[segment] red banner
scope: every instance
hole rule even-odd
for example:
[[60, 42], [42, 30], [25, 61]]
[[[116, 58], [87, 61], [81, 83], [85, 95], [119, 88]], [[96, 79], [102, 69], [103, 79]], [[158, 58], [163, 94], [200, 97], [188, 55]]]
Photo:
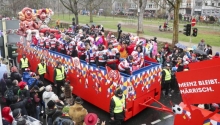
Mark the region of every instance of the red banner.
[[[180, 72], [176, 73], [176, 76], [182, 98], [184, 94], [186, 96], [188, 100], [187, 101], [191, 104], [199, 104], [216, 103], [220, 103], [220, 98], [218, 97], [220, 94], [220, 76], [219, 72], [220, 70], [220, 66], [216, 66], [212, 67], [208, 67], [194, 70], [192, 70], [184, 72]], [[183, 100], [185, 104], [186, 102], [185, 98], [184, 97]]]

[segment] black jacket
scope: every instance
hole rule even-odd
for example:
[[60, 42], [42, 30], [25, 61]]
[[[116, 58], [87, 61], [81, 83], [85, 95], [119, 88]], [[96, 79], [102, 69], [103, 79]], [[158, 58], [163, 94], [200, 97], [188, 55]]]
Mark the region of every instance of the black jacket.
[[63, 112], [58, 110], [56, 110], [54, 114], [52, 116], [52, 121], [55, 121], [57, 117], [59, 117], [63, 115]]
[[19, 82], [23, 81], [22, 80], [21, 78], [23, 77], [17, 72], [12, 72], [10, 76], [10, 77], [12, 81], [17, 80]]
[[21, 100], [14, 104], [11, 104], [10, 107], [12, 111], [17, 108], [21, 108], [22, 111], [21, 112], [22, 117], [24, 115], [28, 115], [27, 112], [26, 107], [25, 107], [28, 100], [27, 99], [26, 97], [24, 100]]
[[[124, 111], [121, 113], [114, 113], [115, 103], [113, 97], [110, 102], [110, 117], [114, 117], [116, 119], [124, 119], [125, 117], [125, 112]], [[125, 100], [125, 102], [126, 102], [126, 101]], [[126, 107], [126, 104], [125, 105]]]

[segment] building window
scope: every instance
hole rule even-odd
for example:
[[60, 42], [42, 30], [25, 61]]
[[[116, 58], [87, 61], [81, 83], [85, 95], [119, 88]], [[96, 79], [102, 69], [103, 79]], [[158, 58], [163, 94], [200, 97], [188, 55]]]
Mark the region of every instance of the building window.
[[218, 3], [218, 6], [220, 6], [220, 3]]
[[205, 6], [208, 6], [208, 3], [205, 3]]
[[214, 3], [212, 3], [212, 6], [214, 6]]
[[152, 4], [149, 4], [149, 8], [152, 8]]

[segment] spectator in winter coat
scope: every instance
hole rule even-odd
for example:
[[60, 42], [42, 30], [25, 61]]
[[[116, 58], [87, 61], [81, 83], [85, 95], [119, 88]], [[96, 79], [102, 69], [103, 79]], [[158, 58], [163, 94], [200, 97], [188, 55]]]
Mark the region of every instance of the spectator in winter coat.
[[48, 86], [46, 86], [45, 90], [46, 90], [43, 94], [43, 100], [45, 104], [45, 108], [47, 108], [47, 104], [50, 100], [54, 101], [58, 101], [59, 99], [57, 95], [53, 92], [52, 93], [52, 88], [49, 84]]
[[75, 120], [75, 125], [82, 125], [85, 117], [88, 113], [86, 109], [82, 106], [83, 101], [82, 100], [80, 97], [78, 97], [75, 99], [75, 103], [74, 105], [69, 107], [69, 116], [74, 122]]
[[198, 45], [198, 49], [204, 51], [205, 49], [205, 45], [206, 45], [204, 40], [202, 39]]
[[0, 94], [3, 96], [6, 90], [6, 81], [4, 80], [6, 80], [8, 76], [6, 72], [5, 74], [4, 72], [3, 77], [0, 81], [0, 91], [1, 93]]
[[212, 55], [212, 47], [209, 45], [207, 45], [206, 54], [208, 55]]
[[64, 91], [64, 95], [65, 101], [64, 99], [65, 103], [65, 104], [69, 105], [73, 105], [73, 98], [72, 93], [73, 87], [69, 85], [71, 84], [68, 82], [67, 81], [62, 89], [63, 93]]
[[14, 95], [18, 95], [18, 90], [20, 89], [18, 85], [18, 81], [17, 80], [13, 80], [12, 82]]
[[21, 112], [22, 110], [19, 108], [15, 109], [14, 109], [12, 113], [14, 119], [12, 125], [17, 125], [17, 120], [21, 118], [22, 117]]
[[56, 110], [52, 117], [52, 121], [55, 121], [57, 117], [59, 117], [63, 115], [63, 112], [62, 112], [64, 105], [58, 102], [56, 104]]
[[3, 125], [11, 125], [13, 121], [13, 118], [10, 114], [11, 110], [10, 107], [4, 107], [2, 110], [2, 117]]
[[51, 100], [47, 103], [46, 107], [47, 105], [48, 109], [46, 111], [47, 117], [47, 121], [48, 125], [52, 125], [53, 121], [52, 118], [56, 111], [55, 104], [55, 102]]
[[180, 72], [184, 70], [183, 59], [180, 57], [177, 58], [178, 61], [176, 65], [177, 69], [177, 72]]
[[[0, 61], [0, 79], [4, 78], [3, 77], [3, 74], [7, 72], [7, 66], [1, 62], [1, 60]], [[1, 59], [1, 56], [0, 58]]]
[[21, 100], [22, 100], [27, 97], [28, 99], [30, 96], [30, 92], [29, 92], [27, 84], [25, 82], [21, 81], [21, 83], [20, 81], [18, 85], [20, 89], [18, 91], [18, 95]]
[[173, 66], [173, 63], [171, 61], [170, 56], [167, 56], [165, 61], [164, 61], [163, 66], [164, 68], [167, 64], [171, 64], [169, 65]]
[[15, 66], [11, 68], [11, 73], [10, 77], [12, 81], [14, 80], [18, 80], [16, 81], [20, 82], [23, 80], [21, 79], [22, 77], [18, 71], [17, 66], [16, 68]]
[[24, 100], [19, 100], [21, 99], [17, 96], [14, 96], [13, 100], [13, 104], [10, 105], [10, 108], [13, 110], [19, 108], [21, 109], [21, 115], [28, 115], [27, 112], [26, 107], [25, 107], [27, 103], [28, 99], [26, 98], [22, 99]]

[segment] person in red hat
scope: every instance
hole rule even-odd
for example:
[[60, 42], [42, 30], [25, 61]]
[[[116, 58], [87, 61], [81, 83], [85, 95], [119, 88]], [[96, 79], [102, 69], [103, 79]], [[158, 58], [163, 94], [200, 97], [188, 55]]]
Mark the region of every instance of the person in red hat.
[[11, 109], [10, 107], [4, 107], [2, 110], [2, 117], [3, 125], [7, 125], [5, 124], [9, 125], [12, 124], [13, 120], [13, 117], [10, 115]]
[[18, 91], [18, 95], [21, 100], [22, 100], [27, 97], [30, 97], [30, 93], [27, 87], [28, 87], [26, 82], [21, 81], [21, 83], [20, 81], [18, 85], [20, 89]]
[[[90, 113], [85, 116], [83, 125], [96, 125], [101, 122], [100, 121], [100, 120], [97, 115], [93, 113]], [[104, 120], [101, 124], [101, 125], [105, 125], [105, 121]]]

